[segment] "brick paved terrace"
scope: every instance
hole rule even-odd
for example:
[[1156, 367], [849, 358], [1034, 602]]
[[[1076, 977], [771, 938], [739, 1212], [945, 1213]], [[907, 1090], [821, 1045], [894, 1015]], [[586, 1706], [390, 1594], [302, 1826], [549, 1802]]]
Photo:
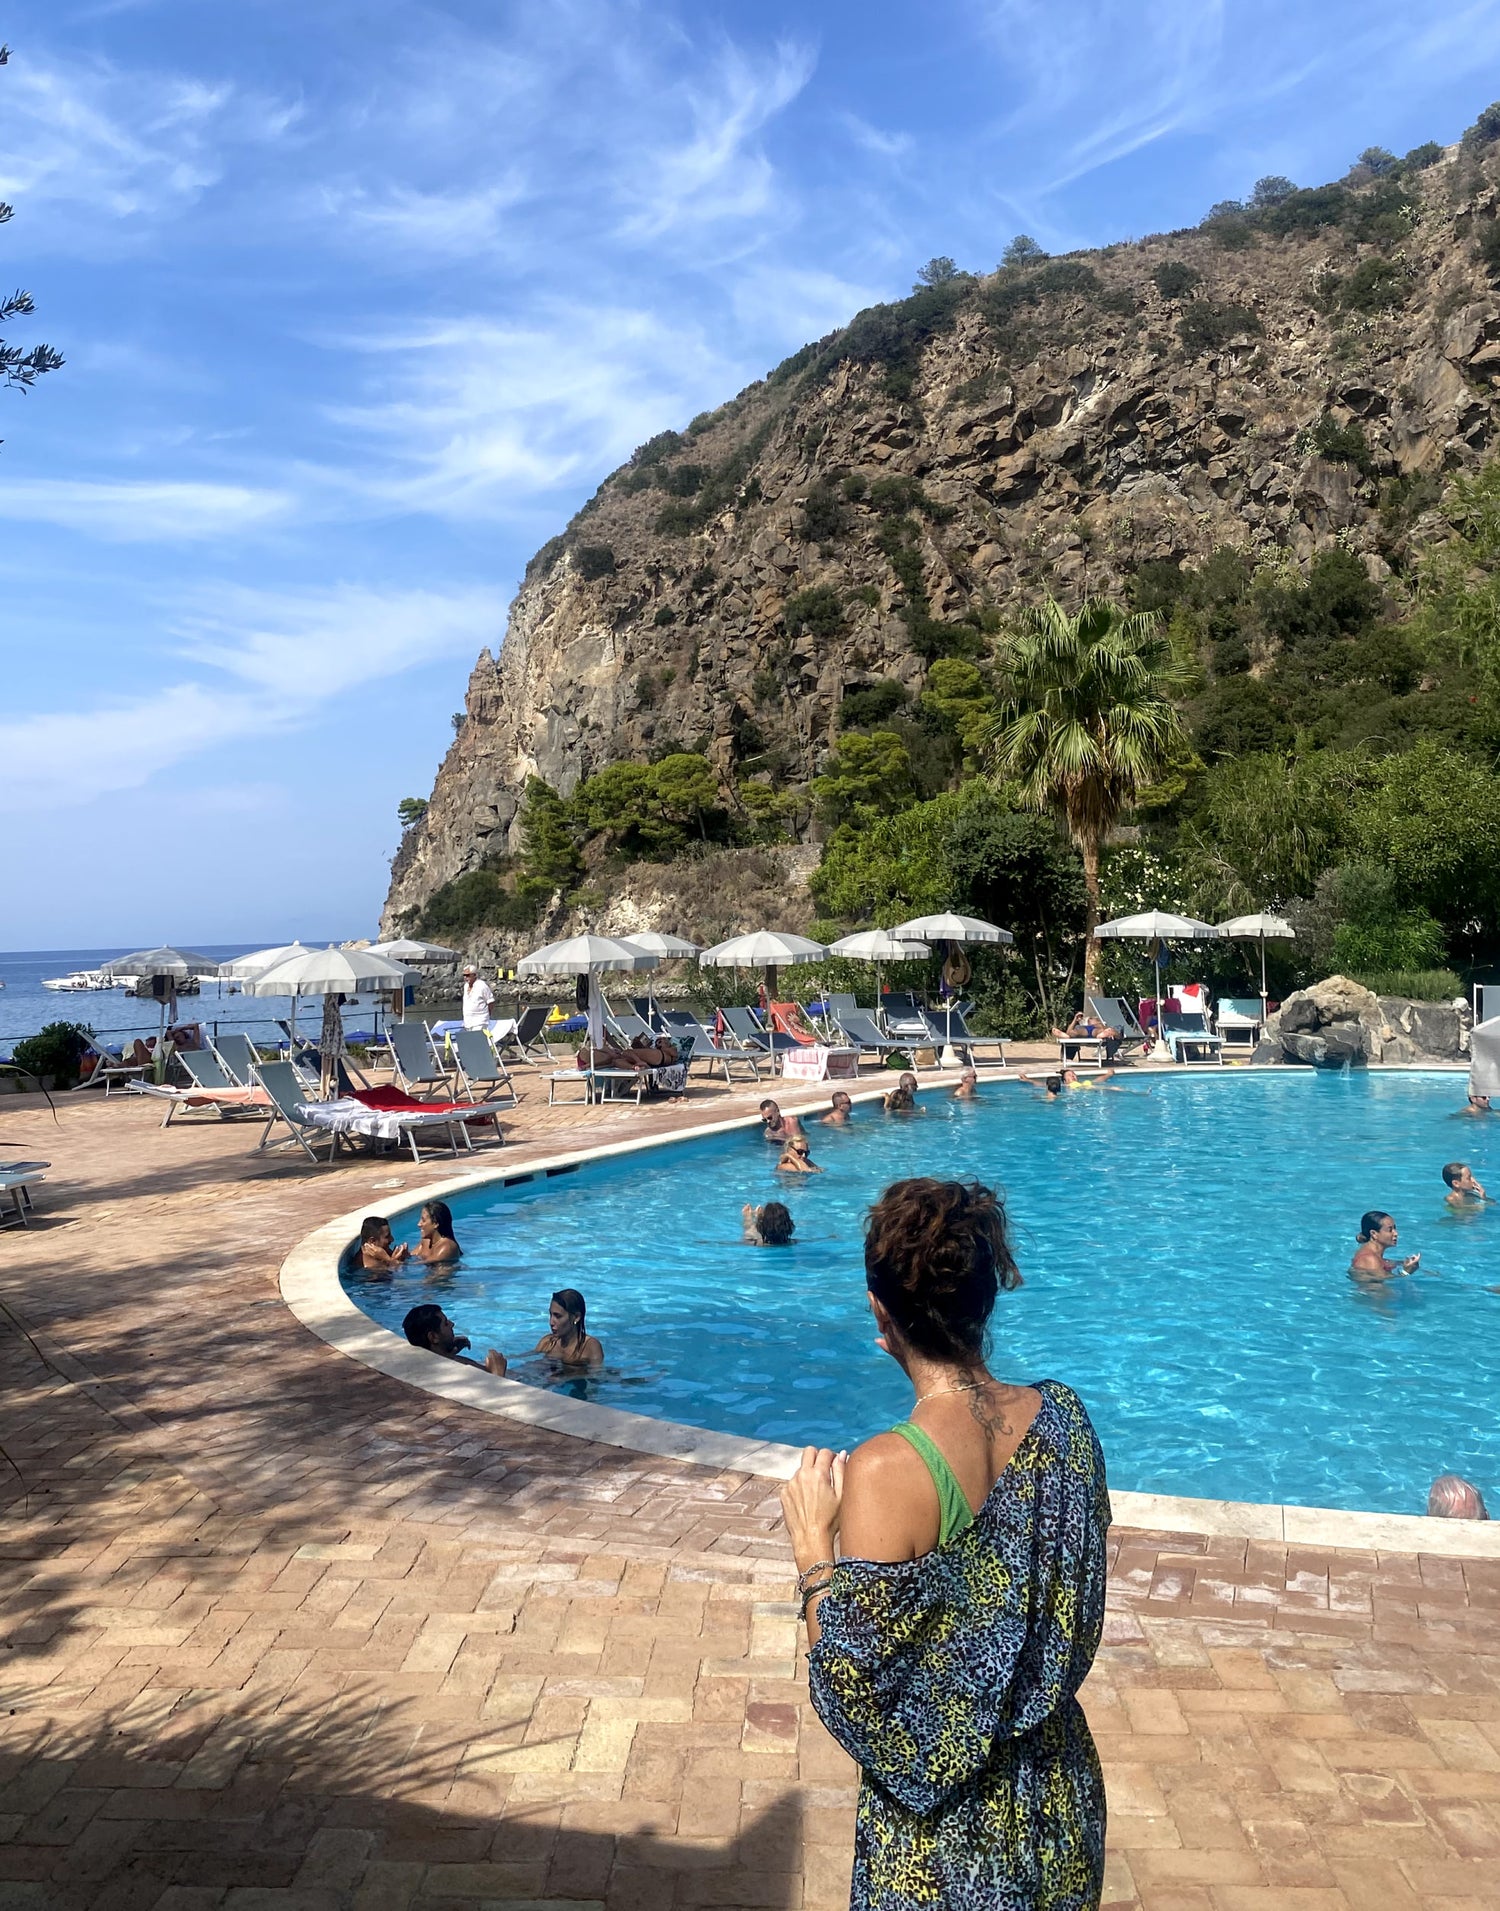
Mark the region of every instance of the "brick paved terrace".
[[[448, 1169], [351, 1160], [328, 1171], [252, 1155], [253, 1126], [174, 1123], [140, 1101], [65, 1097], [57, 1126], [39, 1097], [0, 1101], [0, 1149], [54, 1163], [32, 1230], [0, 1233], [0, 1911], [477, 1911], [478, 1906], [673, 1911], [680, 1907], [833, 1907], [845, 1904], [855, 1773], [809, 1709], [785, 1545], [771, 1483], [591, 1445], [434, 1399], [356, 1365], [305, 1332], [279, 1301], [278, 1263], [300, 1235], [344, 1210], [386, 1204]], [[1111, 1804], [1107, 1904], [1164, 1911], [1463, 1911], [1500, 1903], [1500, 1564], [1115, 1530], [1107, 1640], [1083, 1695], [1105, 1763]], [[701, 1093], [665, 1110], [551, 1110], [531, 1080], [504, 1158], [749, 1111], [759, 1091]]]

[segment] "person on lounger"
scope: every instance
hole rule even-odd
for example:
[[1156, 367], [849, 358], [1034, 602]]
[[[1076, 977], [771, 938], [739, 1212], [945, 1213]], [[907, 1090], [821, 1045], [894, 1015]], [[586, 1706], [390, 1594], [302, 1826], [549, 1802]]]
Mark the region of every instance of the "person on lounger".
[[791, 1245], [795, 1226], [793, 1218], [784, 1204], [777, 1201], [770, 1201], [758, 1207], [748, 1204], [743, 1207], [744, 1239], [749, 1244], [769, 1246]]
[[425, 1303], [414, 1307], [404, 1316], [403, 1329], [409, 1344], [501, 1377], [505, 1371], [505, 1357], [492, 1348], [484, 1363], [472, 1358], [466, 1351], [471, 1344], [467, 1336], [457, 1335], [453, 1322], [436, 1303]]
[[809, 1144], [805, 1135], [800, 1131], [789, 1135], [775, 1169], [777, 1173], [811, 1174], [824, 1172], [811, 1158]]
[[1349, 1270], [1351, 1277], [1362, 1284], [1380, 1283], [1392, 1277], [1414, 1273], [1421, 1259], [1420, 1253], [1397, 1260], [1386, 1260], [1386, 1252], [1397, 1245], [1398, 1235], [1396, 1224], [1390, 1215], [1381, 1211], [1369, 1211], [1362, 1216], [1357, 1241], [1357, 1249]]
[[1052, 1035], [1061, 1042], [1099, 1042], [1102, 1059], [1107, 1063], [1113, 1063], [1120, 1041], [1119, 1033], [1098, 1020], [1086, 1009], [1079, 1009], [1065, 1029], [1053, 1026]]
[[[604, 1355], [601, 1343], [586, 1331], [586, 1299], [577, 1289], [565, 1288], [553, 1294], [549, 1307], [549, 1329], [532, 1351], [534, 1355], [548, 1360], [563, 1368], [586, 1369], [603, 1365]], [[505, 1355], [492, 1349], [488, 1363], [490, 1370], [504, 1376], [508, 1365]]]
[[462, 1251], [454, 1235], [451, 1211], [447, 1203], [441, 1200], [433, 1200], [422, 1206], [419, 1218], [419, 1241], [411, 1256], [431, 1267], [449, 1264], [459, 1259]]
[[389, 1277], [408, 1259], [409, 1250], [405, 1244], [395, 1244], [389, 1222], [383, 1216], [369, 1216], [362, 1220], [358, 1253], [354, 1258], [354, 1267], [367, 1273]]

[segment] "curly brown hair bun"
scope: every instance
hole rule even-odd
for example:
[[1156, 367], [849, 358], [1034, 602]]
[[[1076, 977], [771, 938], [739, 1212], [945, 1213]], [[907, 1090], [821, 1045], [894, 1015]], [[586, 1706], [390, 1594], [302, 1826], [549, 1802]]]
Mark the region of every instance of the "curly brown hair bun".
[[971, 1361], [983, 1356], [986, 1329], [999, 1291], [1017, 1288], [1023, 1281], [1009, 1248], [1004, 1205], [995, 1192], [979, 1184], [914, 1178], [892, 1184], [871, 1211], [866, 1229], [865, 1260], [868, 1288], [888, 1312], [902, 1338], [917, 1352], [942, 1361]]

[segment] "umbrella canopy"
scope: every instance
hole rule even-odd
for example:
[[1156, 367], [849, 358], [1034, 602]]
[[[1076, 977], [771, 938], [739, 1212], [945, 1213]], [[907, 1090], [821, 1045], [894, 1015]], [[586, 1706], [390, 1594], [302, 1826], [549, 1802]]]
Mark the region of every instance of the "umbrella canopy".
[[1218, 925], [1220, 934], [1229, 939], [1264, 940], [1295, 939], [1295, 929], [1285, 919], [1270, 913], [1261, 912], [1234, 918]]
[[369, 951], [400, 963], [442, 962], [456, 959], [458, 952], [438, 945], [423, 942], [409, 938], [399, 938], [392, 941], [368, 945]]
[[1469, 1093], [1500, 1097], [1500, 1018], [1493, 1018], [1475, 1026], [1471, 1033], [1471, 1067], [1469, 1077]]
[[1015, 939], [1008, 930], [975, 918], [945, 912], [914, 919], [897, 925], [889, 932], [894, 938], [910, 941], [924, 941], [945, 940], [950, 942], [978, 944], [1011, 944]]
[[590, 934], [583, 934], [546, 946], [522, 958], [517, 965], [518, 974], [524, 976], [554, 976], [588, 974], [604, 971], [635, 971], [656, 968], [660, 959], [656, 954], [625, 940]]
[[256, 995], [357, 994], [364, 990], [389, 991], [405, 987], [406, 970], [397, 963], [368, 949], [348, 950], [331, 947], [308, 951], [277, 964], [245, 982], [245, 992]]
[[924, 942], [897, 936], [894, 932], [878, 929], [850, 934], [829, 945], [829, 953], [855, 960], [875, 962], [916, 960], [930, 956], [931, 950]]
[[183, 981], [190, 976], [207, 974], [217, 976], [220, 966], [217, 959], [167, 946], [127, 954], [104, 965], [103, 974], [113, 978], [149, 978], [164, 976]]
[[285, 961], [312, 951], [298, 940], [289, 944], [250, 953], [220, 964], [218, 972], [221, 980], [235, 980], [246, 981], [257, 978], [267, 970]]
[[643, 949], [665, 959], [698, 956], [701, 947], [677, 936], [656, 931], [647, 931], [627, 937], [632, 946]]
[[1102, 939], [1135, 939], [1155, 941], [1178, 940], [1219, 939], [1223, 933], [1219, 927], [1169, 912], [1155, 910], [1095, 925], [1093, 935]]
[[828, 952], [826, 946], [790, 932], [758, 931], [731, 938], [701, 952], [698, 959], [705, 966], [773, 968], [815, 962], [824, 959]]

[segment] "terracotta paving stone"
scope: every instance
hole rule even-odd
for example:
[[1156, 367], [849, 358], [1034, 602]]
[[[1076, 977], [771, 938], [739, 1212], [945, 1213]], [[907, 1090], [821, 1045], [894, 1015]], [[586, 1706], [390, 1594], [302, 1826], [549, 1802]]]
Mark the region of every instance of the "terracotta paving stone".
[[[277, 1266], [297, 1238], [336, 1212], [396, 1202], [452, 1165], [354, 1161], [323, 1171], [251, 1155], [249, 1125], [159, 1125], [149, 1105], [64, 1099], [57, 1125], [36, 1099], [0, 1103], [4, 1146], [54, 1162], [33, 1231], [0, 1233], [0, 1507], [0, 1911], [452, 1911], [543, 1902], [598, 1911], [682, 1911], [695, 1906], [833, 1907], [845, 1903], [856, 1773], [811, 1712], [774, 1491], [766, 1481], [596, 1447], [435, 1400], [351, 1363], [307, 1334], [279, 1302]], [[1105, 1643], [1083, 1695], [1102, 1752], [1112, 1812], [1105, 1903], [1122, 1911], [1461, 1911], [1500, 1905], [1500, 1565], [1116, 1530]], [[530, 1080], [503, 1160], [750, 1112], [759, 1091], [700, 1093], [667, 1110], [551, 1110]]]

